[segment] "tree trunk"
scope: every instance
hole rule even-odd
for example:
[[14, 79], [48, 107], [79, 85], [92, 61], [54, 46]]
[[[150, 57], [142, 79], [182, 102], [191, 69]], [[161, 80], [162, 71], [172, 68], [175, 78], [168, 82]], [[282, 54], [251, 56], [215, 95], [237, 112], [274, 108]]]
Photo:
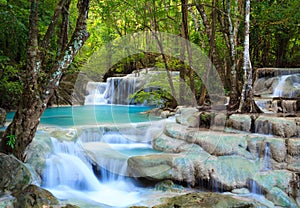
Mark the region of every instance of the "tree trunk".
[[[23, 161], [27, 158], [24, 154], [26, 148], [32, 141], [40, 121], [40, 117], [46, 108], [48, 102], [54, 91], [58, 86], [61, 78], [68, 66], [72, 63], [73, 59], [85, 42], [89, 35], [86, 29], [86, 22], [89, 5], [89, 0], [78, 0], [77, 9], [78, 7], [78, 16], [75, 30], [65, 50], [61, 52], [60, 56], [58, 57], [50, 70], [46, 72], [49, 78], [43, 77], [42, 79], [38, 79], [43, 67], [40, 63], [44, 63], [44, 60], [40, 60], [38, 41], [38, 7], [37, 0], [31, 0], [31, 6], [29, 24], [29, 40], [27, 54], [27, 65], [25, 85], [23, 91], [22, 98], [14, 118], [12, 122], [5, 131], [1, 144], [4, 153], [12, 153], [19, 159]], [[41, 46], [46, 46], [42, 50], [46, 50], [50, 41], [46, 39], [53, 37], [53, 32], [46, 33], [47, 38], [43, 40]], [[15, 137], [15, 142], [11, 143], [13, 145], [7, 145], [11, 137]], [[48, 27], [52, 27], [54, 20]], [[47, 59], [45, 55], [42, 55], [43, 59]], [[53, 19], [57, 18], [55, 13]]]
[[181, 84], [180, 87], [180, 104], [182, 105], [186, 104], [194, 106], [197, 104], [194, 99], [185, 99], [186, 95], [185, 90], [184, 92], [185, 87], [185, 83], [181, 83], [185, 81], [184, 77], [186, 73], [186, 68], [183, 62], [185, 58], [184, 53], [185, 55], [185, 51], [187, 51], [187, 55], [189, 66], [189, 72], [188, 70], [189, 75], [190, 85], [190, 89], [193, 95], [195, 95], [195, 94], [194, 73], [192, 63], [192, 56], [190, 47], [188, 27], [188, 1], [186, 0], [181, 0], [182, 23], [181, 28], [181, 35], [183, 39], [181, 42], [181, 57], [182, 67], [180, 71]]
[[[208, 38], [210, 45], [210, 47], [212, 51], [211, 55], [213, 58], [213, 63], [223, 83], [225, 79], [223, 67], [220, 60], [216, 45], [214, 41], [211, 42], [212, 37], [213, 38], [211, 35], [213, 34], [211, 30], [216, 29], [211, 27], [205, 11], [204, 6], [203, 4], [200, 4], [196, 2], [196, 8], [200, 14], [205, 28], [205, 32]], [[215, 10], [215, 8], [217, 1], [213, 0], [215, 1], [212, 2], [214, 6], [215, 5], [213, 10]], [[214, 13], [214, 16], [217, 14], [215, 12], [211, 12]], [[213, 19], [216, 18], [214, 17], [213, 17]], [[216, 20], [212, 20], [214, 21]]]
[[230, 92], [230, 96], [229, 109], [232, 110], [236, 110], [238, 106], [239, 99], [238, 98], [238, 91], [237, 78], [237, 74], [236, 45], [237, 28], [239, 24], [237, 19], [235, 19], [237, 14], [236, 14], [238, 10], [238, 1], [236, 0], [235, 2], [235, 6], [234, 19], [235, 23], [234, 24], [232, 23], [231, 14], [231, 7], [230, 0], [226, 0], [227, 16], [228, 22], [229, 36], [230, 58], [231, 65], [230, 76], [231, 83]]
[[257, 106], [254, 100], [253, 95], [252, 86], [253, 82], [252, 77], [252, 68], [250, 60], [249, 41], [250, 20], [250, 0], [246, 0], [245, 17], [245, 31], [244, 52], [243, 68], [244, 72], [244, 81], [239, 108], [239, 112], [248, 113], [260, 113], [261, 111]]

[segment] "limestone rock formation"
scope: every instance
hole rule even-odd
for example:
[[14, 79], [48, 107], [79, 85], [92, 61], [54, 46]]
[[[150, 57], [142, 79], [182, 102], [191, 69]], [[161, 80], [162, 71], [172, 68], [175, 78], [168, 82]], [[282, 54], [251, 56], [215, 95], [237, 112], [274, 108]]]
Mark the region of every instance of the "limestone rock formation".
[[14, 195], [17, 199], [13, 206], [16, 208], [36, 208], [47, 207], [53, 205], [58, 205], [59, 203], [57, 199], [48, 191], [37, 186], [33, 185], [29, 185], [23, 190], [21, 190], [15, 194]]
[[263, 205], [258, 202], [254, 201], [241, 197], [234, 196], [215, 193], [188, 193], [190, 194], [185, 194], [183, 195], [170, 198], [166, 198], [164, 203], [153, 207], [155, 208], [159, 208], [180, 207], [188, 208], [201, 207], [213, 207], [217, 208], [232, 207], [264, 207]]
[[[246, 115], [232, 115], [229, 122], [233, 128], [244, 132], [233, 133], [229, 133], [193, 128], [189, 125], [183, 123], [188, 121], [184, 116], [177, 120], [178, 123], [167, 123], [163, 132], [153, 138], [152, 143], [153, 148], [162, 152], [161, 154], [141, 156], [134, 156], [128, 159], [128, 164], [129, 176], [146, 178], [150, 180], [159, 181], [170, 179], [176, 181], [182, 181], [192, 185], [203, 182], [215, 190], [229, 191], [236, 192], [237, 189], [246, 189], [252, 191], [259, 189], [261, 194], [265, 194], [275, 205], [284, 206], [289, 203], [291, 208], [297, 206], [296, 199], [299, 199], [299, 189], [300, 185], [299, 180], [300, 161], [299, 150], [299, 138], [285, 138], [293, 135], [296, 136], [297, 119], [293, 118], [280, 118], [265, 116], [261, 116], [257, 118]], [[281, 137], [277, 137], [261, 134], [251, 134], [250, 129], [254, 128], [253, 124], [257, 124], [256, 128], [264, 133], [274, 132]], [[199, 113], [197, 110], [186, 109], [190, 117]], [[186, 111], [180, 108], [181, 113]], [[277, 128], [281, 128], [280, 132]]]
[[5, 193], [15, 192], [23, 189], [28, 186], [31, 182], [31, 174], [27, 167], [20, 161], [15, 158], [15, 157], [0, 153], [0, 174], [1, 172], [0, 179], [0, 192]]

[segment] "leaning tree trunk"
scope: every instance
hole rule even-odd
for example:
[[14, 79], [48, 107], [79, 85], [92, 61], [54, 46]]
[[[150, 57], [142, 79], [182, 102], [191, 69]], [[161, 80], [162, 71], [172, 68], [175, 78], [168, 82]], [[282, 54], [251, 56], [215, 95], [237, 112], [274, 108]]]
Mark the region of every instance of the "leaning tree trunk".
[[253, 95], [252, 86], [253, 82], [252, 77], [252, 68], [250, 60], [249, 43], [249, 39], [250, 19], [250, 0], [246, 0], [245, 17], [245, 31], [244, 52], [244, 61], [243, 65], [244, 75], [244, 81], [239, 108], [239, 112], [252, 113], [257, 113], [262, 111], [257, 107], [257, 106], [254, 100]]
[[[75, 30], [68, 44], [60, 54], [54, 63], [51, 69], [43, 70], [46, 56], [43, 52], [40, 56], [39, 47], [43, 47], [44, 52], [49, 46], [50, 40], [53, 36], [54, 32], [54, 27], [57, 22], [57, 13], [62, 11], [58, 8], [62, 8], [66, 0], [61, 0], [54, 14], [53, 19], [43, 40], [39, 46], [38, 41], [38, 0], [32, 0], [31, 5], [29, 25], [29, 40], [27, 54], [27, 63], [26, 78], [22, 96], [19, 106], [12, 122], [5, 131], [4, 136], [1, 142], [2, 150], [6, 153], [12, 153], [19, 159], [23, 161], [27, 158], [24, 154], [26, 148], [32, 141], [40, 121], [40, 117], [46, 108], [48, 102], [54, 91], [58, 86], [61, 78], [63, 74], [71, 63], [72, 63], [73, 59], [85, 42], [89, 35], [86, 29], [86, 22], [89, 6], [89, 0], [78, 0], [77, 9], [78, 7], [78, 15]], [[10, 142], [10, 138], [15, 138], [15, 142]], [[42, 77], [41, 77], [43, 73], [47, 75]]]

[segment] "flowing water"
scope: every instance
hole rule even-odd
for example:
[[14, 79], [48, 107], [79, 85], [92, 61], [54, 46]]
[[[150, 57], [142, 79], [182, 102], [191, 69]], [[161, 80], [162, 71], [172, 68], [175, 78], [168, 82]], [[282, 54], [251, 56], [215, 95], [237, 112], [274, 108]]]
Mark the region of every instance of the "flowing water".
[[300, 90], [300, 74], [295, 74], [291, 75], [284, 75], [279, 77], [278, 83], [274, 88], [273, 93], [271, 97], [282, 97], [291, 98], [299, 96]]
[[[91, 162], [87, 160], [86, 156], [84, 154], [84, 150], [80, 141], [72, 142], [60, 142], [52, 137], [53, 152], [46, 161], [46, 168], [44, 172], [44, 177], [43, 186], [53, 193], [57, 197], [62, 200], [82, 200], [89, 204], [97, 205], [101, 205], [103, 204], [115, 207], [121, 207], [130, 205], [141, 201], [141, 194], [143, 190], [139, 190], [131, 181], [105, 176], [100, 179], [95, 176]], [[125, 171], [125, 169], [118, 169], [118, 171]], [[112, 162], [108, 160], [107, 163]]]
[[[140, 106], [110, 105], [100, 105], [96, 106], [82, 106], [70, 107], [48, 108], [41, 117], [41, 124], [45, 126], [54, 126], [50, 129], [67, 130], [71, 128], [77, 130], [77, 138], [73, 141], [64, 140], [64, 138], [57, 139], [54, 135], [51, 139], [52, 151], [46, 160], [46, 167], [43, 173], [43, 180], [41, 185], [52, 193], [59, 199], [71, 203], [80, 204], [80, 207], [103, 207], [107, 206], [118, 207], [125, 207], [134, 204], [141, 203], [151, 191], [151, 189], [138, 187], [134, 180], [127, 177], [127, 159], [132, 156], [150, 154], [156, 154], [159, 152], [152, 149], [151, 142], [153, 133], [161, 131], [164, 122], [158, 118], [142, 114], [140, 113], [150, 109], [152, 107]], [[14, 113], [9, 113], [7, 119], [11, 120]], [[93, 157], [94, 161], [90, 158]]]

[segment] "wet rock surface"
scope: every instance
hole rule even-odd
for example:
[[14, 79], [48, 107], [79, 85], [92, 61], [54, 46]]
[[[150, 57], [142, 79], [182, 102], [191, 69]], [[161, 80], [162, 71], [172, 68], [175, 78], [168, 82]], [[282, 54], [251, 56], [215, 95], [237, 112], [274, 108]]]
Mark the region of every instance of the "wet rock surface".
[[184, 208], [205, 207], [213, 207], [217, 208], [232, 207], [265, 207], [265, 206], [259, 203], [245, 198], [227, 195], [214, 193], [189, 193], [191, 194], [180, 195], [182, 196], [177, 196], [172, 198], [168, 198], [164, 199], [165, 202], [152, 208], [165, 208], [176, 207], [180, 208], [180, 207]]
[[26, 187], [31, 183], [31, 174], [27, 167], [20, 161], [15, 158], [15, 157], [0, 153], [0, 192], [5, 193], [9, 193], [24, 189]]
[[29, 185], [23, 190], [13, 195], [16, 197], [16, 202], [14, 203], [14, 207], [17, 208], [39, 208], [54, 205], [58, 205], [59, 203], [57, 199], [48, 191], [37, 186], [33, 185]]
[[[172, 123], [166, 124], [164, 132], [153, 139], [152, 144], [153, 148], [164, 152], [160, 155], [152, 155], [131, 157], [128, 161], [128, 165], [130, 172], [133, 177], [143, 177], [148, 179], [157, 181], [169, 179], [176, 181], [181, 181], [195, 186], [199, 181], [203, 181], [214, 190], [235, 192], [240, 189], [245, 189], [256, 193], [265, 194], [276, 206], [285, 206], [290, 203], [290, 207], [298, 206], [296, 200], [299, 196], [300, 182], [298, 173], [300, 161], [299, 158], [299, 139], [295, 133], [297, 128], [297, 118], [280, 118], [265, 116], [252, 117], [249, 115], [232, 115], [226, 125], [230, 124], [231, 129], [235, 128], [238, 132], [232, 132], [228, 133], [194, 128], [189, 125], [183, 124], [183, 120], [177, 119], [177, 123]], [[262, 134], [253, 134], [249, 131], [254, 129], [269, 129], [265, 133], [269, 134], [274, 132], [279, 137]], [[198, 115], [199, 111], [187, 109], [190, 118], [193, 113]]]

